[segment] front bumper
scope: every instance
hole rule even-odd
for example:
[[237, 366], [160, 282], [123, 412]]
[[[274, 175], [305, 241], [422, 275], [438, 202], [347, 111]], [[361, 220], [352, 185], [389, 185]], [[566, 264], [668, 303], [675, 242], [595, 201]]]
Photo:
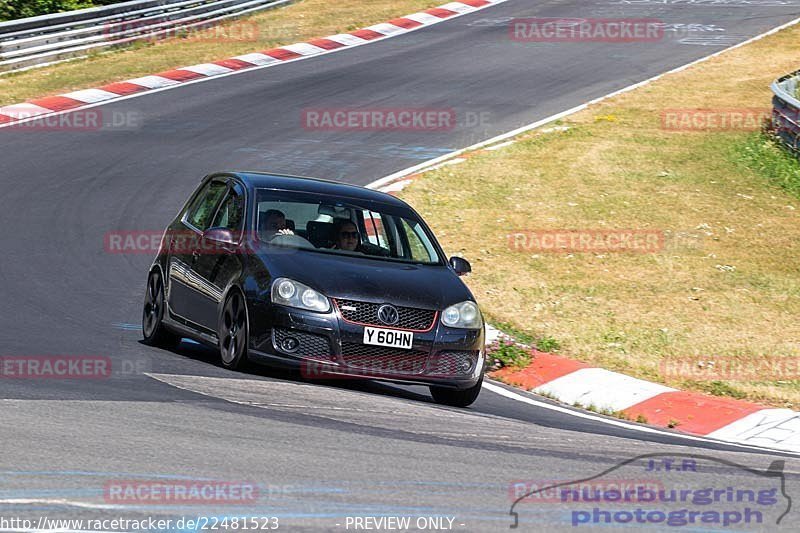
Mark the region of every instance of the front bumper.
[[299, 368], [302, 375], [310, 379], [361, 378], [463, 389], [472, 387], [482, 379], [484, 364], [484, 331], [448, 328], [440, 323], [438, 316], [432, 330], [414, 333], [412, 349], [387, 348], [362, 344], [364, 326], [345, 321], [336, 308], [325, 314], [311, 312], [275, 305], [251, 306], [253, 311], [251, 318], [251, 352], [254, 360]]

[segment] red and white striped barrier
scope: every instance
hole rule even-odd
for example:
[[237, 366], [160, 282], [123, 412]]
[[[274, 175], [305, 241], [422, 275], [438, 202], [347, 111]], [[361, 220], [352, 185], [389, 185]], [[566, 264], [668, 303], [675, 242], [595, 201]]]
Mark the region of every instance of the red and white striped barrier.
[[504, 368], [493, 373], [493, 377], [520, 388], [545, 395], [571, 405], [592, 406], [601, 411], [620, 412], [631, 420], [644, 419], [650, 425], [675, 428], [680, 431], [725, 441], [776, 449], [800, 452], [800, 413], [787, 409], [768, 408], [757, 404], [734, 399], [683, 391], [603, 369], [551, 354], [536, 352], [532, 362], [527, 368], [519, 370]]
[[0, 107], [0, 127], [65, 111], [70, 111], [123, 97], [159, 90], [182, 84], [256, 68], [262, 68], [357, 46], [399, 35], [441, 22], [450, 18], [470, 13], [507, 0], [461, 0], [391, 20], [347, 33], [334, 35], [216, 61], [166, 71], [151, 75], [114, 83], [97, 88], [83, 90], [32, 100], [28, 102]]

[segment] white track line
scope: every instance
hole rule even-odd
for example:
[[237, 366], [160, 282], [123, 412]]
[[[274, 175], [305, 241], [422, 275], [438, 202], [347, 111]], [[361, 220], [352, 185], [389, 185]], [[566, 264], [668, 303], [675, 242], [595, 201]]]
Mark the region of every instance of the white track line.
[[[800, 23], [800, 17], [745, 41], [696, 60], [666, 72], [592, 100], [588, 102], [483, 141], [399, 171], [369, 183], [366, 188], [377, 189], [388, 186], [397, 180], [445, 162], [462, 154], [504, 141], [585, 109], [591, 105], [649, 84], [665, 76], [682, 71], [730, 51], [747, 45]], [[798, 453], [780, 449], [738, 444], [730, 441], [721, 441], [683, 434], [666, 432], [651, 428], [619, 422], [545, 403], [520, 395], [484, 381], [484, 388], [508, 398], [566, 414], [636, 431], [661, 435], [667, 435], [693, 441], [721, 444], [734, 447], [769, 452], [777, 452], [800, 456]]]
[[12, 498], [10, 499], [0, 499], [0, 504], [9, 505], [56, 505], [67, 506], [90, 509], [131, 509], [131, 506], [127, 505], [101, 504], [97, 504], [86, 502], [62, 499], [19, 498]]
[[546, 409], [575, 417], [602, 423], [628, 430], [655, 435], [666, 436], [698, 442], [702, 442], [770, 453], [778, 452], [800, 457], [800, 453], [789, 451], [735, 443], [679, 433], [668, 432], [650, 427], [633, 424], [620, 420], [613, 420], [586, 412], [555, 405], [528, 397], [509, 390], [504, 387], [491, 383], [485, 380], [483, 384], [483, 388], [506, 398], [537, 407]]
[[374, 181], [367, 185], [367, 188], [376, 189], [394, 180], [417, 172], [467, 152], [473, 151], [508, 139], [538, 128], [544, 125], [581, 111], [592, 105], [613, 97], [636, 89], [649, 84], [665, 76], [679, 72], [733, 50], [745, 46], [790, 27], [800, 23], [800, 17], [738, 44], [732, 46], [640, 82], [628, 86], [590, 101], [505, 133], [427, 161], [394, 173]]
[[[649, 84], [664, 76], [682, 71], [692, 66], [751, 43], [800, 23], [800, 17], [743, 42], [686, 64], [638, 83], [626, 87], [567, 110], [489, 139], [400, 171], [371, 182], [367, 187], [374, 189], [432, 165], [443, 162], [460, 154], [505, 140], [585, 109], [590, 105]], [[489, 383], [484, 383], [484, 388], [506, 397], [544, 408], [561, 412], [567, 414], [637, 431], [670, 436], [684, 439], [770, 452], [778, 451], [789, 454], [800, 455], [789, 452], [708, 439], [681, 434], [664, 432], [659, 430], [619, 422], [579, 412], [530, 399]], [[136, 98], [189, 85], [271, 67], [305, 59], [306, 55], [294, 59], [257, 66], [208, 78], [203, 78], [161, 87], [145, 92], [115, 98], [113, 102]], [[316, 57], [345, 50], [405, 34], [474, 13], [501, 3], [500, 1], [466, 13], [460, 13], [404, 32], [374, 40], [326, 51], [312, 56]], [[0, 126], [2, 128], [35, 120], [41, 117], [30, 117], [24, 120], [17, 121]], [[79, 107], [83, 109], [105, 105], [108, 101]], [[49, 114], [58, 115], [73, 112], [73, 109]], [[147, 76], [139, 80], [153, 78], [156, 76]], [[14, 106], [30, 105], [23, 103]], [[404, 18], [413, 18], [407, 14]]]
[[[371, 40], [361, 39], [353, 35], [343, 34], [321, 37], [346, 44], [344, 47], [328, 50], [312, 55], [303, 55], [299, 57], [287, 60], [281, 60], [213, 76], [180, 82], [163, 78], [156, 80], [157, 76], [151, 75], [131, 80], [122, 81], [141, 85], [151, 88], [151, 90], [118, 97], [113, 100], [84, 105], [77, 108], [54, 112], [48, 111], [47, 116], [56, 116], [124, 100], [142, 97], [169, 90], [190, 85], [242, 74], [306, 59], [344, 51], [393, 38], [427, 28], [490, 8], [503, 3], [509, 0], [490, 0], [492, 3], [474, 9], [468, 12], [454, 14], [446, 18], [441, 18], [429, 15], [433, 19], [426, 19], [423, 25]], [[0, 129], [21, 124], [42, 118], [43, 114], [37, 116], [27, 116], [26, 119], [0, 124]], [[235, 57], [247, 62], [252, 62], [244, 58], [252, 55], [246, 54]], [[414, 18], [412, 14], [396, 18]], [[30, 104], [20, 103], [12, 106], [26, 106]], [[276, 48], [286, 48], [286, 46], [276, 45]]]

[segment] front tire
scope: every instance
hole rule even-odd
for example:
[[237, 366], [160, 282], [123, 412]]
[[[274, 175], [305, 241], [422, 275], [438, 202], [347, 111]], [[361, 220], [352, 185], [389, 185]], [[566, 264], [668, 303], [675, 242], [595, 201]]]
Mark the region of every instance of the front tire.
[[474, 403], [480, 393], [482, 386], [482, 378], [477, 384], [470, 388], [462, 390], [458, 390], [435, 386], [430, 386], [430, 392], [435, 402], [444, 405], [456, 407], [466, 407]]
[[142, 323], [143, 340], [146, 345], [168, 348], [175, 348], [180, 342], [181, 338], [166, 328], [163, 322], [164, 315], [166, 307], [165, 302], [164, 285], [162, 277], [158, 270], [154, 270], [148, 275], [147, 287], [144, 301]]
[[225, 300], [218, 330], [219, 347], [221, 362], [225, 368], [233, 370], [240, 370], [246, 365], [248, 344], [249, 340], [247, 312], [243, 295], [237, 290], [233, 290]]

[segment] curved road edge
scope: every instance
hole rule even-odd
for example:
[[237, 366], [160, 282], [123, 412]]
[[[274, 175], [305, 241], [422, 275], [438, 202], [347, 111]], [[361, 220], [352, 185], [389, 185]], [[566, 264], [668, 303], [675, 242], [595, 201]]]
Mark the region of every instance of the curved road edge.
[[[543, 393], [562, 402], [596, 406], [622, 412], [634, 419], [643, 415], [651, 426], [674, 427], [674, 421], [687, 423], [680, 431], [692, 435], [704, 436], [713, 440], [751, 446], [763, 449], [800, 453], [800, 412], [787, 409], [770, 408], [749, 402], [681, 391], [600, 368], [593, 368], [562, 357], [540, 353], [549, 368], [544, 378], [538, 373], [542, 366], [534, 364], [520, 372], [506, 372], [497, 376], [523, 389]], [[499, 149], [514, 143], [516, 137], [586, 109], [592, 105], [645, 86], [668, 75], [680, 72], [721, 55], [757, 41], [800, 23], [798, 18], [747, 40], [663, 73], [516, 129], [391, 174], [369, 183], [366, 187], [394, 194], [425, 173], [441, 166], [460, 163], [484, 149], [491, 150]], [[496, 385], [488, 385], [489, 391], [530, 404], [529, 398], [519, 396], [515, 398]], [[622, 401], [609, 395], [610, 390], [626, 392]], [[601, 417], [593, 417], [598, 421], [614, 424], [612, 420]], [[648, 430], [645, 426], [625, 424], [630, 427]], [[538, 407], [549, 405], [539, 402]]]

